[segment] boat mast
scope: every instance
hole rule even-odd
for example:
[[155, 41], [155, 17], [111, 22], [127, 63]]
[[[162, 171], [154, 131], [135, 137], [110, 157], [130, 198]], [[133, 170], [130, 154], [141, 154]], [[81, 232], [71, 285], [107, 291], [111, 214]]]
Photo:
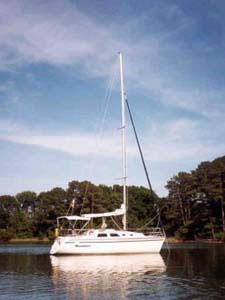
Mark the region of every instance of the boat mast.
[[126, 163], [127, 165], [126, 150], [126, 128], [125, 109], [125, 96], [124, 87], [123, 72], [123, 68], [122, 53], [120, 52], [119, 51], [120, 70], [120, 74], [121, 94], [121, 101], [122, 123], [122, 127], [121, 125], [122, 133], [122, 154], [123, 174], [123, 202], [125, 210], [124, 216], [123, 219], [123, 229], [126, 230], [127, 226], [127, 179], [127, 170]]

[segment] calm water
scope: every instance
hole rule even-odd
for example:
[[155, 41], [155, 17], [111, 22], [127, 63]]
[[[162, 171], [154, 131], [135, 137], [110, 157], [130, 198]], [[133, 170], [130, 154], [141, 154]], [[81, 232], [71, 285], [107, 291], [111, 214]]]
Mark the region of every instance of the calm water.
[[71, 299], [170, 299], [225, 299], [225, 244], [183, 244], [171, 245], [169, 250], [163, 249], [161, 254], [117, 256], [108, 256], [52, 257], [48, 256], [49, 246], [45, 245], [18, 245], [0, 245], [0, 299]]

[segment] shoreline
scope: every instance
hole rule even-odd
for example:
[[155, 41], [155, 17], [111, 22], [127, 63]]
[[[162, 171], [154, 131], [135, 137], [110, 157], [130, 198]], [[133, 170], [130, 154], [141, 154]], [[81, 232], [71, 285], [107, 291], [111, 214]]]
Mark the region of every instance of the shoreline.
[[[42, 243], [49, 244], [53, 242], [53, 240], [49, 240], [48, 238], [41, 239], [41, 240], [38, 238], [14, 238], [6, 242], [0, 242], [1, 243], [17, 244], [24, 243]], [[166, 237], [165, 243], [171, 244], [188, 243], [223, 243], [222, 241], [208, 240], [203, 240], [205, 239], [199, 240], [190, 240], [182, 241], [177, 239], [173, 237], [168, 237], [167, 239]]]
[[179, 240], [173, 237], [168, 237], [170, 238], [166, 238], [165, 242], [166, 242], [170, 244], [179, 243], [177, 244], [182, 243], [214, 243], [216, 244], [220, 243], [224, 243], [224, 242], [216, 240], [203, 239], [195, 240]]
[[34, 238], [14, 238], [6, 242], [7, 243], [13, 244], [20, 243], [47, 243], [45, 244], [50, 243], [53, 242], [47, 238], [42, 239]]

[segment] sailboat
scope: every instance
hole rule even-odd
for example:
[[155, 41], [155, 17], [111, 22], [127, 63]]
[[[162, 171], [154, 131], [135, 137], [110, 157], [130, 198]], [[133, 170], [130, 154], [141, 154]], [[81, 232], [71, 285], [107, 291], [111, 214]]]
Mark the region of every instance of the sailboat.
[[[56, 238], [50, 250], [50, 255], [63, 255], [67, 254], [74, 255], [87, 255], [120, 254], [159, 253], [165, 240], [165, 234], [161, 227], [152, 228], [146, 233], [127, 229], [127, 184], [126, 133], [126, 121], [125, 114], [126, 98], [124, 89], [123, 68], [123, 64], [122, 53], [119, 51], [120, 73], [121, 99], [122, 125], [121, 123], [122, 137], [122, 142], [123, 186], [123, 202], [121, 207], [111, 212], [99, 213], [81, 214], [80, 216], [74, 215], [61, 216], [57, 218]], [[107, 228], [106, 219], [110, 217], [113, 221], [115, 216], [122, 216], [123, 229], [119, 229]], [[101, 219], [102, 223], [100, 228], [90, 227], [95, 219]], [[70, 227], [69, 229], [62, 228], [61, 225], [64, 222], [69, 223]], [[79, 229], [75, 226], [79, 224], [83, 224]]]

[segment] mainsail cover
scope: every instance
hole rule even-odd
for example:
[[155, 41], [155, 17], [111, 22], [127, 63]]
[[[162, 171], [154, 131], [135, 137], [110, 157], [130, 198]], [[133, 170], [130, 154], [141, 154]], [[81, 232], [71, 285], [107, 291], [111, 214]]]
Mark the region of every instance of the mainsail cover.
[[101, 213], [89, 214], [82, 214], [82, 217], [89, 218], [93, 218], [108, 217], [115, 216], [124, 215], [125, 213], [125, 207], [123, 203], [120, 208], [115, 210], [116, 211], [110, 212]]
[[83, 216], [77, 216], [74, 215], [70, 216], [61, 216], [57, 218], [57, 220], [62, 219], [66, 219], [70, 221], [75, 221], [82, 220], [86, 221], [90, 220], [90, 218]]

